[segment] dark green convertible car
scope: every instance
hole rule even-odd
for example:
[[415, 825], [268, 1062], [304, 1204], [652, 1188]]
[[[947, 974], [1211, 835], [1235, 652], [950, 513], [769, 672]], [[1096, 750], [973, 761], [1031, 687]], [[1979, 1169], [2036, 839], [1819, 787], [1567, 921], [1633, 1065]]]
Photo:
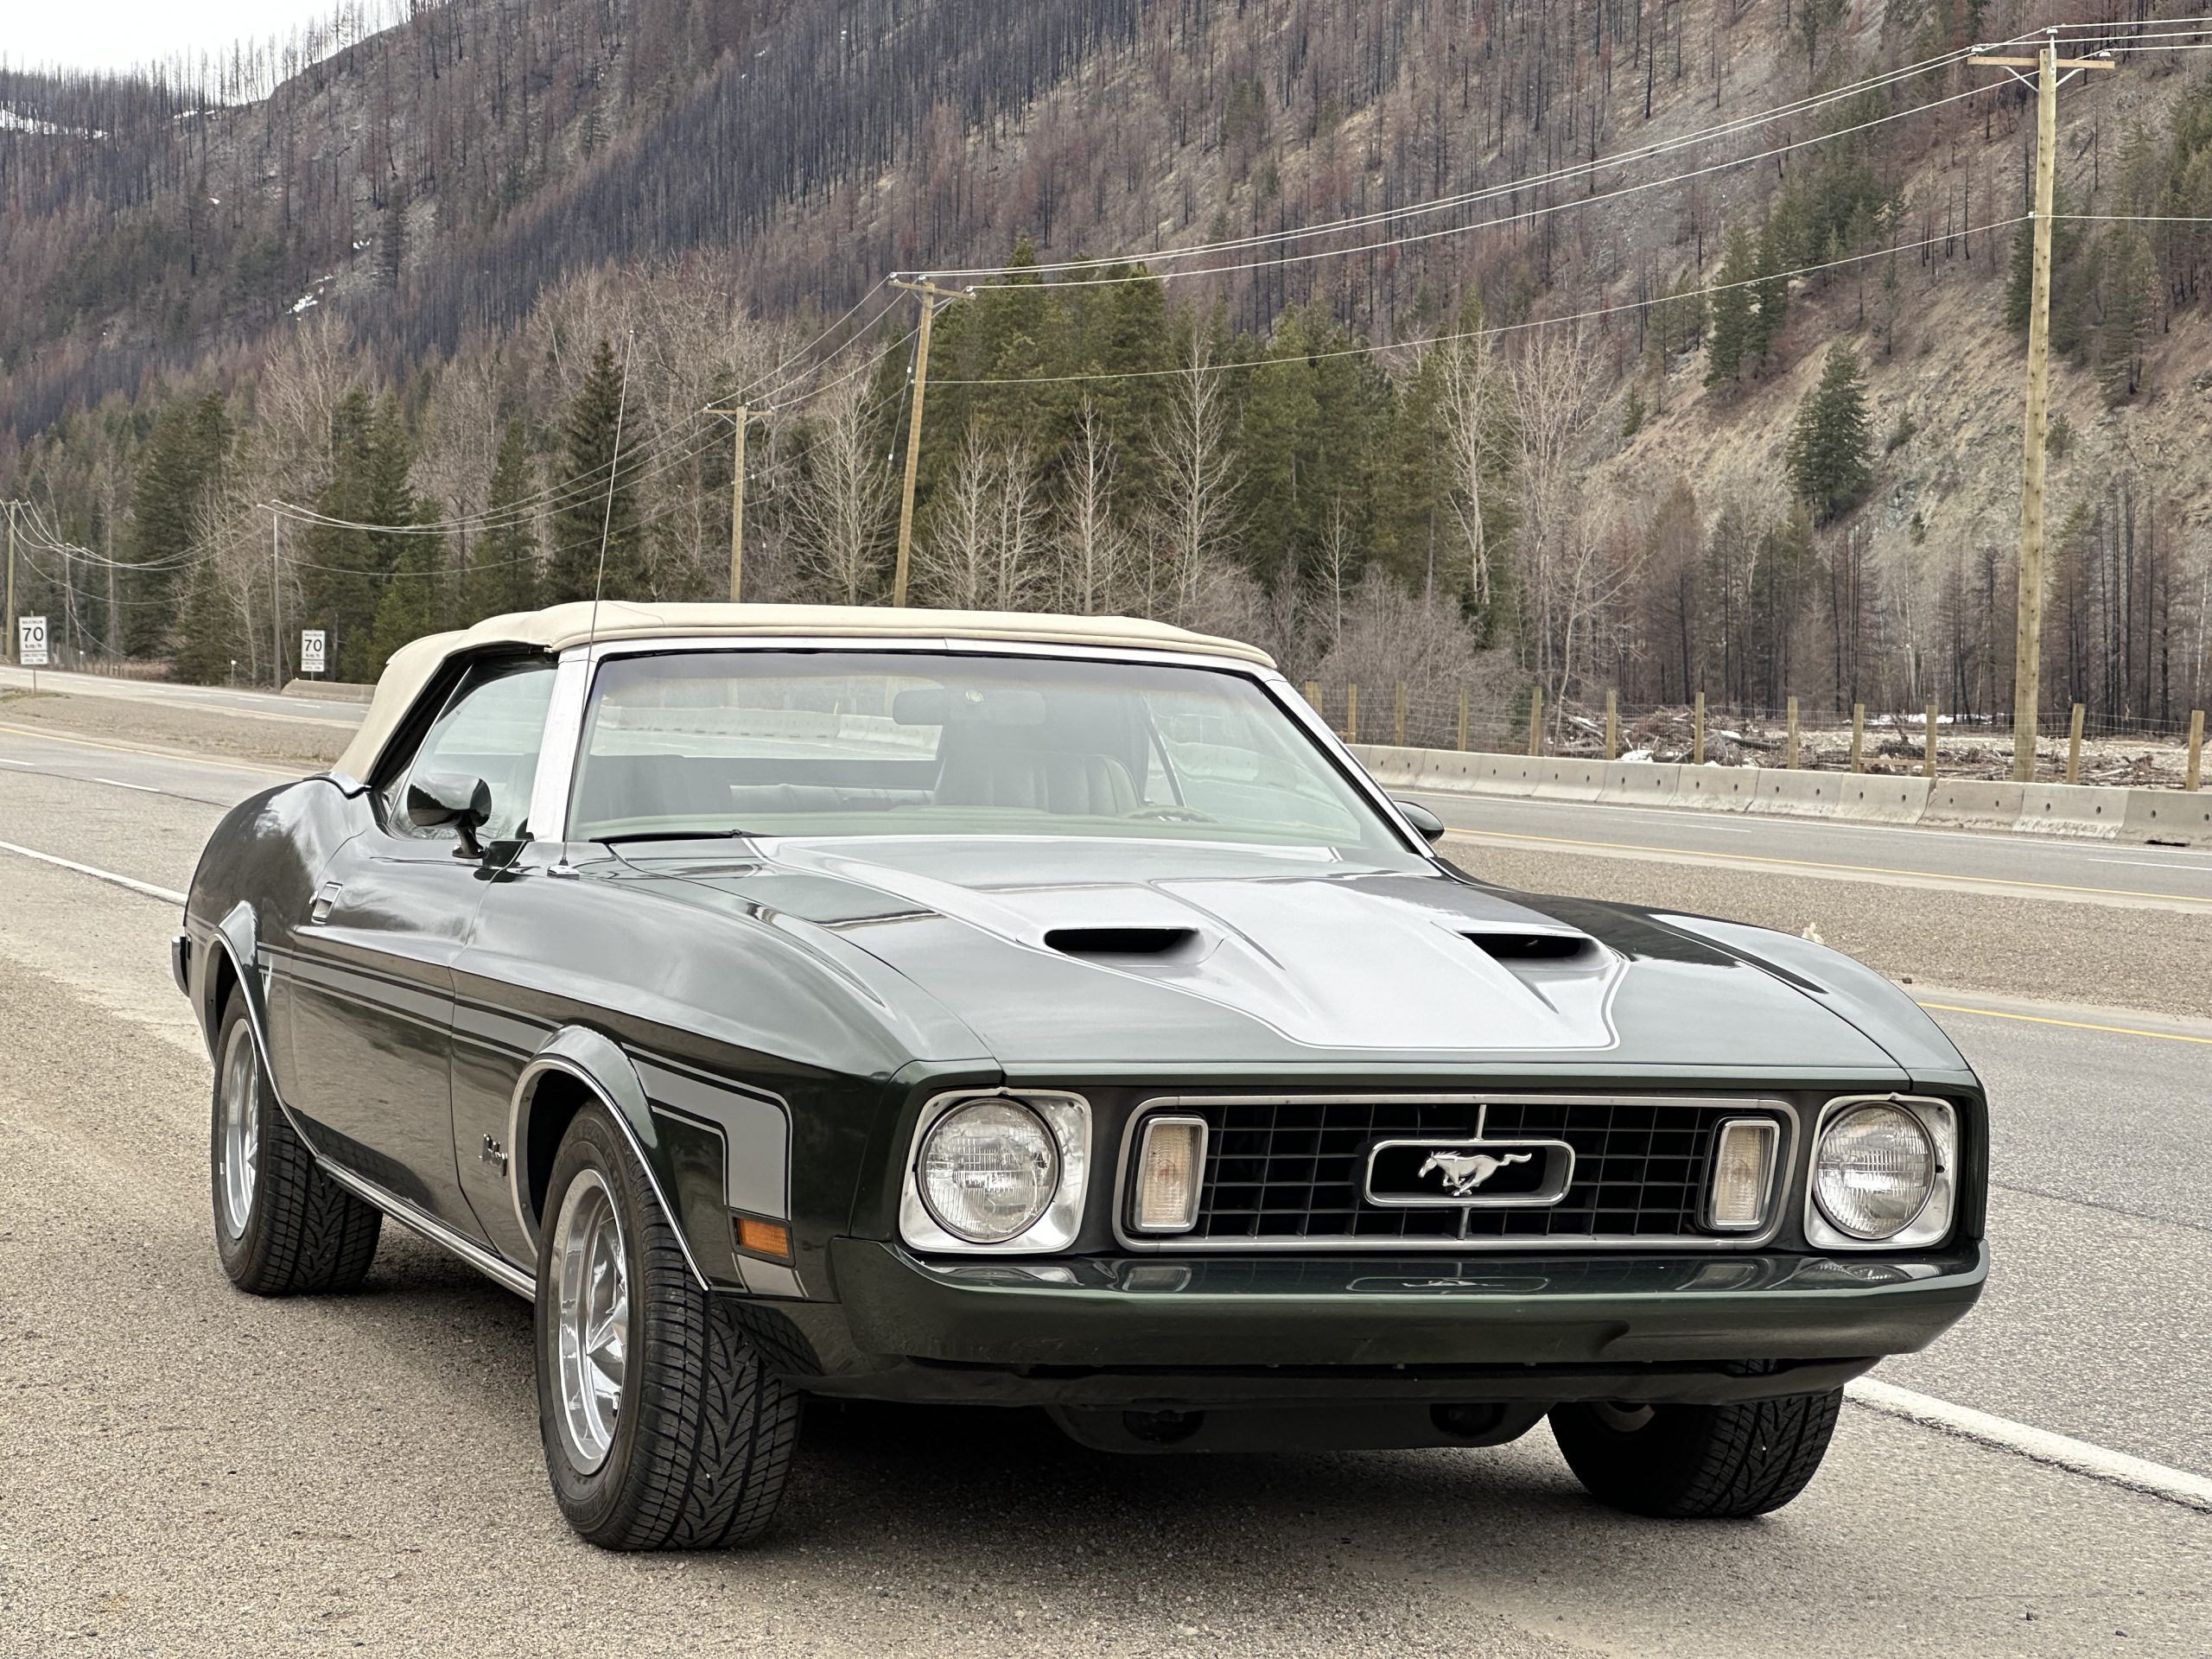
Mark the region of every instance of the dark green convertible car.
[[388, 1217], [534, 1301], [541, 1434], [556, 1499], [582, 1535], [610, 1548], [713, 1547], [760, 1535], [782, 1497], [805, 1396], [1041, 1408], [1086, 1446], [1131, 1452], [1494, 1446], [1541, 1420], [1593, 1495], [1645, 1515], [1750, 1516], [1788, 1502], [1819, 1465], [1848, 1378], [1937, 1336], [1983, 1286], [1986, 1103], [1974, 1074], [1925, 1014], [1882, 978], [1816, 944], [1721, 921], [1500, 890], [1432, 852], [1440, 823], [1382, 793], [1260, 652], [1145, 621], [911, 610], [604, 604], [504, 617], [403, 648], [339, 766], [243, 802], [213, 836], [193, 882], [175, 965], [215, 1058], [210, 1158], [217, 1250], [236, 1284], [262, 1295], [341, 1291], [361, 1284]]

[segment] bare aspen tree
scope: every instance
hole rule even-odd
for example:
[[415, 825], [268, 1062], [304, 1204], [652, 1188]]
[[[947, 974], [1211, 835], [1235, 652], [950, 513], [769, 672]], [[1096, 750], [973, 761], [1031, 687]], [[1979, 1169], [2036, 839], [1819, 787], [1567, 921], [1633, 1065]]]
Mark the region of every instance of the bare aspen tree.
[[1033, 453], [1026, 441], [1016, 440], [995, 454], [995, 534], [992, 546], [991, 582], [985, 596], [985, 608], [1012, 610], [1027, 608], [1047, 585], [1050, 574], [1046, 559], [1046, 518], [1044, 493]]
[[1319, 575], [1324, 588], [1319, 599], [1325, 618], [1329, 651], [1333, 652], [1342, 641], [1345, 626], [1345, 609], [1357, 561], [1357, 544], [1341, 493], [1332, 496], [1321, 544]]
[[982, 608], [993, 562], [992, 543], [997, 527], [997, 508], [993, 498], [990, 458], [978, 427], [969, 424], [951, 474], [931, 505], [927, 531], [913, 549], [915, 588], [931, 602], [954, 608]]
[[1147, 613], [1186, 617], [1193, 613], [1205, 584], [1207, 570], [1233, 531], [1237, 473], [1229, 442], [1227, 399], [1211, 364], [1210, 348], [1203, 332], [1194, 327], [1183, 368], [1173, 378], [1155, 447], [1160, 485], [1154, 511], [1160, 548], [1172, 569], [1173, 593], [1160, 593], [1148, 564], [1144, 594]]
[[1086, 397], [1078, 407], [1075, 431], [1068, 446], [1057, 537], [1058, 562], [1057, 604], [1077, 614], [1103, 613], [1119, 606], [1130, 557], [1128, 543], [1113, 515], [1118, 461], [1093, 401]]
[[1440, 415], [1447, 448], [1444, 459], [1454, 525], [1461, 543], [1470, 597], [1478, 607], [1491, 602], [1491, 552], [1486, 531], [1485, 512], [1497, 509], [1491, 493], [1510, 467], [1510, 406], [1514, 389], [1498, 365], [1487, 338], [1478, 333], [1445, 348]]
[[1520, 548], [1525, 632], [1535, 672], [1553, 691], [1554, 706], [1565, 690], [1564, 637], [1570, 620], [1580, 616], [1577, 588], [1588, 565], [1587, 527], [1577, 523], [1574, 452], [1592, 406], [1597, 376], [1592, 355], [1579, 330], [1535, 330], [1512, 373], [1522, 505]]
[[800, 553], [812, 586], [837, 602], [855, 605], [874, 595], [882, 565], [892, 492], [888, 464], [871, 442], [861, 384], [856, 381], [832, 386], [810, 406], [805, 472], [786, 499]]

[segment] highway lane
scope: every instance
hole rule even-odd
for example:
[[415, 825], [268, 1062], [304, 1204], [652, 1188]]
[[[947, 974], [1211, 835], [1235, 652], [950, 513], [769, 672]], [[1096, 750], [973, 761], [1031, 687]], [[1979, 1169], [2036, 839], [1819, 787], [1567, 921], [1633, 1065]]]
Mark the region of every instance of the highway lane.
[[[1078, 1450], [1031, 1418], [887, 1412], [816, 1414], [785, 1522], [760, 1553], [664, 1560], [601, 1555], [567, 1536], [544, 1492], [532, 1413], [526, 1309], [394, 1229], [363, 1295], [265, 1303], [229, 1291], [207, 1240], [206, 1067], [166, 976], [168, 907], [57, 871], [18, 864], [0, 870], [13, 904], [0, 906], [0, 1027], [42, 1037], [0, 1048], [1, 1367], [16, 1382], [20, 1431], [1, 1445], [0, 1568], [0, 1652], [316, 1653], [361, 1643], [384, 1651], [932, 1654], [959, 1649], [1127, 1655], [1219, 1649], [1304, 1655], [1689, 1653], [1712, 1655], [2202, 1654], [2212, 1525], [2196, 1513], [1867, 1411], [1848, 1410], [1827, 1471], [1797, 1505], [1751, 1527], [1640, 1524], [1596, 1509], [1578, 1494], [1542, 1431], [1497, 1452], [1274, 1459], [1116, 1459]], [[1963, 1368], [1952, 1395], [2059, 1421], [2076, 1379], [2022, 1362], [2049, 1333], [2025, 1327], [1993, 1352], [2004, 1376]], [[95, 935], [97, 998], [54, 976], [43, 914]], [[2184, 1336], [2189, 1288], [2170, 1277], [2130, 1319]], [[2120, 1237], [2106, 1211], [2088, 1211], [2070, 1248], [2094, 1255]], [[2151, 1408], [2160, 1417], [2202, 1414], [2202, 1400], [2176, 1391]], [[2024, 1280], [2027, 1265], [2009, 1237], [2004, 1273]], [[2114, 1330], [2094, 1306], [2063, 1313]], [[1921, 1363], [1962, 1348], [1973, 1323]]]
[[2212, 913], [2212, 848], [2177, 849], [2134, 843], [1746, 815], [1690, 809], [1661, 809], [1400, 790], [1439, 814], [1452, 829], [1509, 847], [1700, 862], [1816, 878], [1878, 880], [1892, 885], [1926, 884], [2023, 896], [2109, 903], [2145, 903]]
[[[232, 709], [273, 717], [296, 717], [357, 725], [365, 712], [365, 704], [348, 700], [287, 696], [274, 692], [238, 688], [189, 685], [168, 681], [141, 681], [46, 669], [35, 671], [36, 684], [41, 690], [98, 697], [145, 700], [175, 706]], [[31, 688], [34, 671], [0, 663], [0, 688]]]
[[[821, 1413], [790, 1522], [764, 1554], [681, 1563], [615, 1561], [567, 1541], [543, 1495], [531, 1414], [526, 1315], [519, 1305], [395, 1232], [367, 1296], [315, 1304], [257, 1304], [224, 1287], [206, 1242], [205, 1062], [166, 973], [167, 906], [0, 854], [0, 1024], [33, 1037], [0, 1053], [0, 1269], [29, 1296], [0, 1317], [0, 1365], [23, 1377], [51, 1433], [7, 1452], [6, 1487], [33, 1494], [32, 1523], [0, 1515], [0, 1630], [12, 1603], [47, 1629], [108, 1628], [90, 1643], [238, 1651], [238, 1624], [209, 1611], [251, 1599], [264, 1651], [378, 1644], [583, 1646], [587, 1630], [658, 1651], [759, 1642], [779, 1651], [940, 1651], [948, 1642], [1147, 1653], [1222, 1639], [1289, 1652], [1828, 1652], [2102, 1651], [2201, 1653], [2212, 1527], [2189, 1511], [1863, 1410], [1850, 1410], [1828, 1471], [1801, 1503], [1755, 1529], [1639, 1527], [1581, 1502], [1541, 1432], [1496, 1453], [1213, 1461], [1093, 1458], [1019, 1421]], [[1998, 1270], [1984, 1308], [1931, 1351], [1884, 1366], [1887, 1380], [2184, 1469], [2212, 1473], [2212, 1234], [2194, 1198], [2208, 1099], [2202, 1022], [2005, 1001], [1919, 986], [1995, 1091]], [[0, 836], [179, 888], [221, 807], [271, 780], [241, 766], [108, 752], [94, 773], [0, 767]], [[201, 1545], [219, 1535], [270, 1564], [247, 1580]]]

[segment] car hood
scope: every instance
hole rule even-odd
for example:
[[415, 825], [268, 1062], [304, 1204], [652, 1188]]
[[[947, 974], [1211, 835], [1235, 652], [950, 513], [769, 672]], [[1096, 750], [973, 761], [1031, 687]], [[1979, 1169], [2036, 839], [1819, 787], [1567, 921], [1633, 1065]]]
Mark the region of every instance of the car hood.
[[1748, 929], [1725, 941], [1626, 906], [1508, 893], [1433, 869], [1362, 868], [1325, 852], [1135, 840], [891, 838], [762, 841], [740, 858], [671, 848], [628, 860], [666, 896], [744, 904], [828, 929], [881, 963], [963, 1024], [1010, 1074], [1310, 1067], [1454, 1071], [1479, 1056], [1486, 1069], [1669, 1069], [1716, 1077], [1897, 1075], [1900, 1063], [1837, 988], [1760, 960]]

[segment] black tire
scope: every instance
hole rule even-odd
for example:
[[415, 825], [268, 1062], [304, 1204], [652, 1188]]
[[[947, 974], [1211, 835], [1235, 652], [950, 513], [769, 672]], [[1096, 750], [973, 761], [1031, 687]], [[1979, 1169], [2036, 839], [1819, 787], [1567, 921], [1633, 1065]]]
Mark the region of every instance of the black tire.
[[[797, 1445], [802, 1401], [768, 1370], [728, 1305], [704, 1291], [690, 1271], [674, 1230], [619, 1130], [600, 1106], [581, 1110], [565, 1133], [550, 1174], [541, 1243], [535, 1318], [541, 1436], [553, 1493], [569, 1525], [587, 1541], [611, 1550], [709, 1549], [749, 1544], [768, 1529], [782, 1498]], [[619, 1227], [612, 1249], [626, 1265], [626, 1315], [607, 1318], [623, 1329], [623, 1370], [609, 1438], [596, 1464], [577, 1450], [563, 1404], [561, 1353], [563, 1246], [572, 1187], [582, 1190], [579, 1204], [608, 1204]]]
[[1569, 1466], [1591, 1495], [1611, 1507], [1638, 1515], [1671, 1518], [1743, 1518], [1774, 1511], [1799, 1496], [1818, 1471], [1833, 1434], [1843, 1395], [1840, 1390], [1730, 1405], [1662, 1405], [1642, 1408], [1566, 1403], [1549, 1413], [1553, 1434]]
[[[340, 1186], [322, 1171], [279, 1109], [249, 1024], [243, 995], [234, 990], [227, 999], [218, 1027], [211, 1108], [210, 1162], [213, 1229], [219, 1259], [233, 1285], [264, 1297], [351, 1291], [359, 1287], [371, 1268], [380, 1236], [381, 1212]], [[226, 1081], [242, 1082], [250, 1069], [250, 1098], [239, 1101], [241, 1127], [250, 1121], [255, 1138], [255, 1156], [238, 1161], [226, 1145]], [[243, 1161], [252, 1172], [242, 1192], [226, 1196], [232, 1162]], [[239, 1068], [238, 1079], [228, 1079], [233, 1065]]]

